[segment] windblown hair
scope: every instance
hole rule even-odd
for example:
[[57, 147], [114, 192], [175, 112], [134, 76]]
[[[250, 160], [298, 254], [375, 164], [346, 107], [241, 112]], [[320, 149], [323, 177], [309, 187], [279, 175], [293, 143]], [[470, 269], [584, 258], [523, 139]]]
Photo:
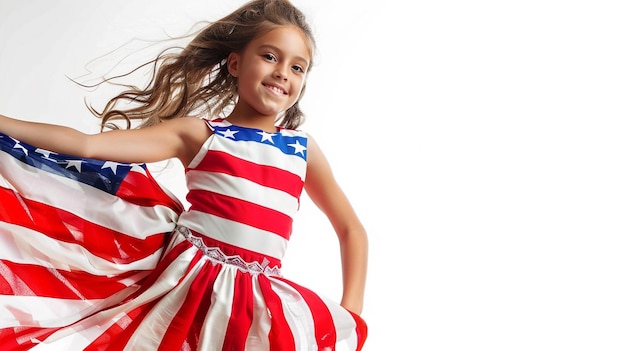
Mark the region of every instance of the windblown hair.
[[[120, 84], [127, 89], [111, 99], [100, 113], [90, 106], [91, 112], [101, 119], [101, 130], [119, 128], [113, 121], [125, 120], [127, 129], [131, 128], [133, 120], [140, 122], [139, 128], [155, 125], [165, 120], [187, 116], [225, 117], [224, 112], [235, 104], [237, 97], [237, 79], [230, 75], [227, 68], [227, 57], [232, 52], [241, 52], [251, 40], [279, 26], [288, 25], [298, 26], [309, 39], [312, 53], [315, 48], [314, 37], [303, 13], [287, 0], [255, 0], [247, 3], [225, 17], [204, 27], [190, 42], [186, 47], [175, 52], [168, 50], [161, 52], [156, 59], [143, 64], [136, 69], [117, 78], [126, 76], [143, 67], [152, 67], [152, 77], [144, 88]], [[294, 130], [304, 122], [304, 115], [298, 106], [305, 90], [304, 86], [298, 101], [278, 118], [277, 122], [280, 126]], [[123, 101], [135, 105], [126, 109], [117, 108]]]

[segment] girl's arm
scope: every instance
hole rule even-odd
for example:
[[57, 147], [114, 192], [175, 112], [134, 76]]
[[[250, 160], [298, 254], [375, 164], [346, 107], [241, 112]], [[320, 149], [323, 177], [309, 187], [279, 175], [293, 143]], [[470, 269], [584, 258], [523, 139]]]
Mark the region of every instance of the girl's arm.
[[114, 130], [96, 134], [86, 134], [78, 130], [63, 126], [51, 124], [19, 120], [0, 115], [0, 131], [14, 138], [40, 148], [55, 152], [89, 158], [93, 158], [128, 163], [146, 163], [159, 161], [175, 157], [180, 159], [185, 166], [189, 163], [210, 132], [202, 120], [195, 118], [179, 118], [161, 123], [155, 126], [140, 129], [122, 130]]
[[341, 302], [342, 306], [351, 311], [358, 314], [362, 313], [367, 269], [368, 251], [368, 239], [364, 228], [344, 193], [336, 181], [327, 160], [315, 140], [309, 136], [307, 148], [307, 172], [305, 182], [305, 188], [310, 198], [325, 214], [330, 221], [339, 239], [342, 264], [343, 294]]

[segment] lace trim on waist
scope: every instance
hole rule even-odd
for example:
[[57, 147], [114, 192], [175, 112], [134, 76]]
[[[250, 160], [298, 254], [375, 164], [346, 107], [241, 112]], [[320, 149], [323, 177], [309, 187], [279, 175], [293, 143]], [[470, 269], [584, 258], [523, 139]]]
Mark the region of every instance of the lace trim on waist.
[[188, 228], [181, 226], [177, 226], [175, 230], [181, 234], [191, 243], [213, 262], [226, 264], [234, 266], [243, 272], [254, 274], [262, 274], [270, 276], [282, 276], [279, 266], [269, 267], [269, 260], [265, 257], [262, 263], [256, 262], [248, 262], [246, 261], [238, 255], [229, 256], [225, 254], [218, 247], [208, 247], [201, 238], [193, 235]]

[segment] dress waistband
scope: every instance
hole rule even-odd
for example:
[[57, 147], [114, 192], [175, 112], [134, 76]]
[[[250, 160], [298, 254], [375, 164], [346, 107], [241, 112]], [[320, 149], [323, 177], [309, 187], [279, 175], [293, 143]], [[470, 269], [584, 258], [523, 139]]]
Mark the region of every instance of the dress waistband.
[[256, 262], [247, 262], [238, 255], [229, 256], [225, 254], [217, 247], [208, 247], [201, 238], [193, 235], [186, 226], [176, 226], [175, 230], [182, 235], [192, 244], [197, 248], [214, 263], [220, 263], [234, 266], [242, 272], [253, 274], [262, 274], [270, 276], [282, 276], [280, 268], [276, 266], [272, 267], [268, 266], [269, 261], [266, 257], [262, 263]]

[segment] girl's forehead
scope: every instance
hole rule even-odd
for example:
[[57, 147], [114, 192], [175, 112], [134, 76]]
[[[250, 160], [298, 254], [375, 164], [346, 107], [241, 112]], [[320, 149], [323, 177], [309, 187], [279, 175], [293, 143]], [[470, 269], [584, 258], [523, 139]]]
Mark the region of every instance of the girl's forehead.
[[248, 47], [273, 46], [282, 49], [293, 51], [307, 52], [304, 57], [307, 61], [311, 60], [313, 52], [313, 46], [310, 39], [299, 27], [291, 25], [285, 25], [283, 26], [275, 26], [270, 28], [266, 31], [257, 35], [253, 39], [248, 45]]

